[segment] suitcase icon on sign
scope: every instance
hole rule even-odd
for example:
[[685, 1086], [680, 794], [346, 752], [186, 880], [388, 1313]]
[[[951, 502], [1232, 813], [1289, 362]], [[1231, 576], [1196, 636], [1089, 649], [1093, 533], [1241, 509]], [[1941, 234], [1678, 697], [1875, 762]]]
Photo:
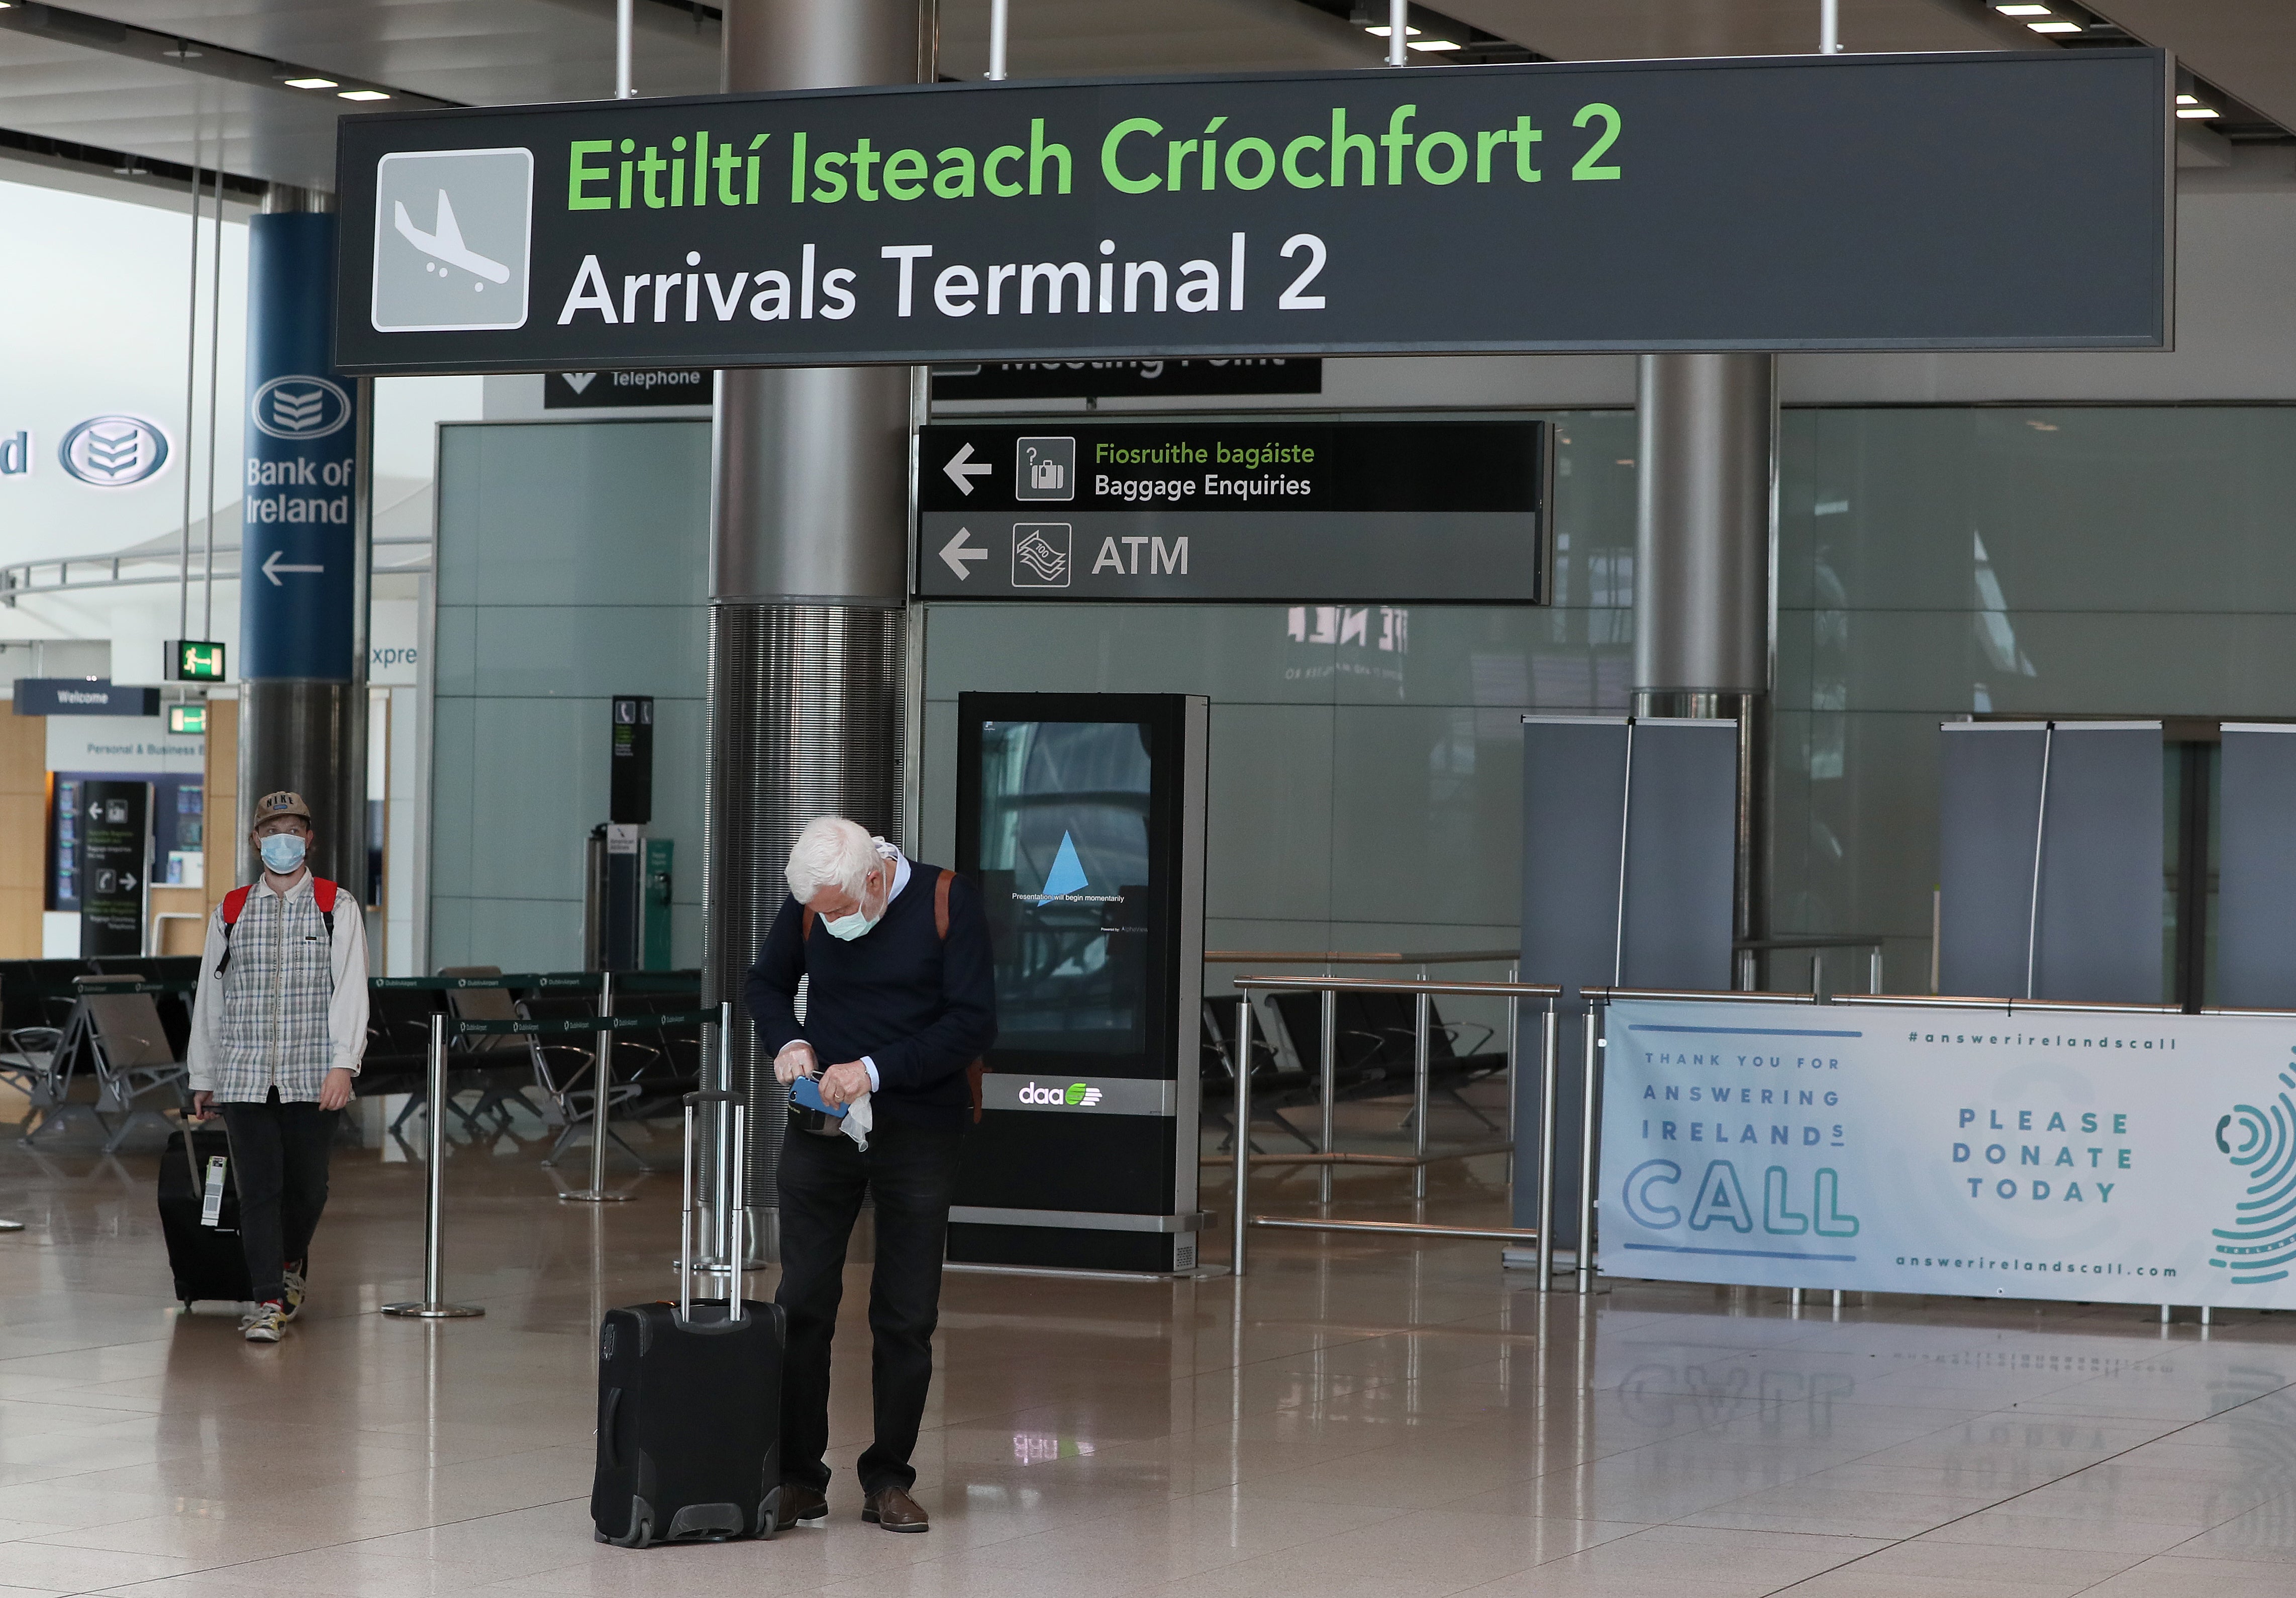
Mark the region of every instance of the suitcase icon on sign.
[[1073, 437], [1041, 438], [1021, 438], [1016, 444], [1015, 498], [1024, 501], [1071, 501], [1075, 496], [1075, 465], [1076, 442]]

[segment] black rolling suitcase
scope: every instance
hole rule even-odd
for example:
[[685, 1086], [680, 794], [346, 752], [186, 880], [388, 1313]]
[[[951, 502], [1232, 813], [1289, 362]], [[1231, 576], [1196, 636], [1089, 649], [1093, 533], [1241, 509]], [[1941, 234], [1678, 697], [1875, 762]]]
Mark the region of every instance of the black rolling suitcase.
[[159, 1174], [158, 1205], [176, 1296], [187, 1308], [196, 1300], [246, 1302], [253, 1292], [239, 1230], [238, 1197], [227, 1134], [218, 1127], [215, 1131], [184, 1129], [170, 1135]]
[[[626, 1547], [774, 1535], [780, 1496], [779, 1402], [785, 1339], [783, 1312], [778, 1305], [745, 1299], [730, 1317], [726, 1299], [693, 1299], [690, 1297], [695, 1107], [705, 1102], [733, 1102], [733, 1147], [742, 1148], [742, 1108], [730, 1094], [705, 1091], [686, 1095], [684, 1211], [681, 1219], [680, 1300], [619, 1307], [607, 1312], [601, 1327], [596, 1465], [591, 1508], [597, 1540]], [[744, 1196], [736, 1174], [732, 1213], [741, 1216]]]

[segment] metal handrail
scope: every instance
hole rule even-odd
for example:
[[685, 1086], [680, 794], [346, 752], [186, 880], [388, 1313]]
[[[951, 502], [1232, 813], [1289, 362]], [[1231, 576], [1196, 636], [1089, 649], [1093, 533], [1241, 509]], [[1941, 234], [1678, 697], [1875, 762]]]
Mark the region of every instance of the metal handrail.
[[[1461, 1228], [1368, 1221], [1253, 1217], [1250, 1209], [1252, 993], [1307, 990], [1324, 994], [1319, 1055], [1323, 1132], [1321, 1151], [1295, 1162], [1324, 1165], [1324, 1197], [1328, 1202], [1330, 1168], [1342, 1159], [1334, 1148], [1333, 1119], [1336, 1073], [1336, 996], [1341, 991], [1395, 992], [1414, 996], [1414, 1151], [1408, 1160], [1414, 1173], [1414, 1197], [1424, 1198], [1426, 1167], [1434, 1160], [1513, 1150], [1519, 1004], [1524, 997], [1546, 1001], [1547, 1012], [1542, 1033], [1542, 1076], [1551, 1083], [1554, 1041], [1554, 1003], [1562, 990], [1554, 985], [1520, 982], [1409, 980], [1358, 978], [1236, 976], [1235, 1084], [1232, 1274], [1238, 1278], [1246, 1273], [1249, 1228], [1253, 1225], [1441, 1237], [1464, 1235]], [[1507, 1004], [1508, 1134], [1505, 1143], [1431, 1156], [1428, 1144], [1432, 996], [1438, 994], [1504, 998]], [[1542, 1234], [1514, 1230], [1469, 1230], [1473, 1235], [1525, 1242]], [[1540, 1182], [1552, 1186], [1551, 1160], [1541, 1166]], [[1552, 1120], [1551, 1092], [1543, 1109], [1546, 1120]], [[1381, 1162], [1402, 1162], [1398, 1155]]]
[[1766, 952], [1811, 951], [1811, 984], [1814, 991], [1819, 985], [1823, 951], [1829, 949], [1870, 949], [1867, 993], [1879, 994], [1882, 990], [1884, 947], [1887, 935], [1860, 935], [1789, 934], [1773, 938], [1742, 939], [1733, 943], [1739, 989], [1750, 992], [1755, 990], [1759, 956]]
[[[1997, 1010], [2005, 1014], [2035, 1012], [2077, 1012], [2177, 1015], [2186, 1013], [2180, 1005], [2070, 1001], [1956, 996], [1840, 995], [1828, 1002], [1845, 1006], [1925, 1007], [1956, 1009]], [[2256, 1012], [2260, 1014], [2286, 1014], [2290, 1012]], [[2243, 1013], [2235, 1012], [2202, 1012], [2206, 1013]]]

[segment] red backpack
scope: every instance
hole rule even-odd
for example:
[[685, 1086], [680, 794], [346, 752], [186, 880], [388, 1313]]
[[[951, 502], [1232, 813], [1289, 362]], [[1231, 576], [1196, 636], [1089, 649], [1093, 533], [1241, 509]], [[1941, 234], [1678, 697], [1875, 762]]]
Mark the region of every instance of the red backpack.
[[[214, 970], [217, 976], [223, 974], [230, 962], [229, 941], [234, 926], [243, 912], [253, 886], [250, 884], [229, 890], [221, 903], [222, 923], [226, 946]], [[314, 875], [312, 881], [314, 903], [320, 911], [331, 938], [333, 932], [335, 903], [339, 890], [335, 882]]]

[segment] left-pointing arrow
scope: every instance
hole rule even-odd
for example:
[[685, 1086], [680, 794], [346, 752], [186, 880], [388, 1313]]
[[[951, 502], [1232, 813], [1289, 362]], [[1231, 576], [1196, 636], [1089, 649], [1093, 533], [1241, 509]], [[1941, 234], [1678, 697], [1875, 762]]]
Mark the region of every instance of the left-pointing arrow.
[[968, 547], [969, 529], [961, 528], [953, 538], [939, 552], [940, 557], [960, 581], [969, 578], [971, 572], [968, 562], [986, 561], [989, 553], [985, 547]]
[[283, 586], [280, 573], [302, 573], [317, 574], [324, 571], [324, 564], [294, 564], [283, 562], [283, 550], [275, 549], [265, 561], [260, 569], [264, 576], [275, 586]]

